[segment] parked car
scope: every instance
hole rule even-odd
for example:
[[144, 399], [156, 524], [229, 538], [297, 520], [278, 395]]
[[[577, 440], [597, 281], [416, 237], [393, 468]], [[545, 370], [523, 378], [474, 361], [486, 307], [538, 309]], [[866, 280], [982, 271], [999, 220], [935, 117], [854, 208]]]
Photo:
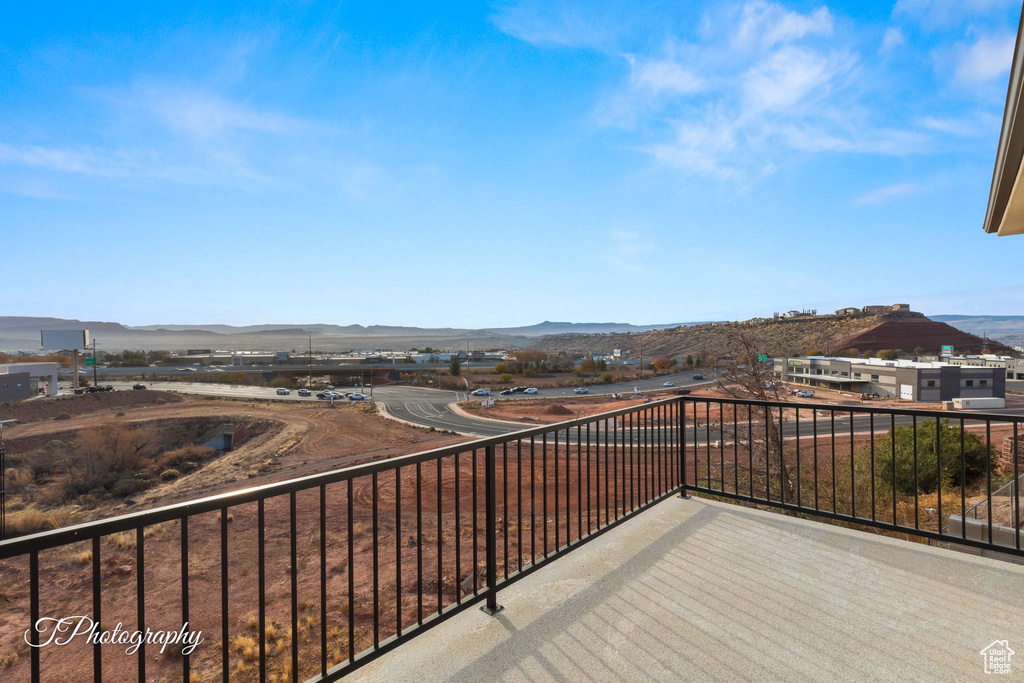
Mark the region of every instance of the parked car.
[[290, 395], [290, 390], [286, 388], [277, 388], [276, 393], [278, 395]]
[[578, 394], [583, 394], [590, 393], [588, 389], [584, 387], [579, 387], [574, 389], [574, 392]]
[[514, 395], [515, 392], [511, 389], [507, 389], [502, 391], [501, 391], [499, 395], [505, 396]]
[[523, 393], [530, 394], [534, 394], [538, 393], [539, 390], [535, 387], [530, 387], [525, 389]]
[[365, 400], [369, 397], [364, 394], [356, 392], [351, 393], [345, 395], [349, 400], [356, 401], [361, 401]]
[[696, 374], [691, 378], [694, 380], [703, 380], [704, 378], [702, 374]]
[[492, 392], [488, 389], [481, 388], [471, 392], [472, 395], [479, 396], [489, 396]]
[[675, 386], [674, 382], [668, 381], [667, 381], [663, 383], [663, 386], [668, 387], [673, 387]]
[[145, 385], [140, 383], [135, 383], [132, 388], [135, 390], [144, 390], [148, 388]]
[[815, 396], [814, 391], [810, 390], [801, 390], [794, 393], [798, 397], [805, 397], [809, 398]]
[[308, 397], [312, 395], [311, 391], [303, 388], [298, 390], [297, 393], [299, 396]]

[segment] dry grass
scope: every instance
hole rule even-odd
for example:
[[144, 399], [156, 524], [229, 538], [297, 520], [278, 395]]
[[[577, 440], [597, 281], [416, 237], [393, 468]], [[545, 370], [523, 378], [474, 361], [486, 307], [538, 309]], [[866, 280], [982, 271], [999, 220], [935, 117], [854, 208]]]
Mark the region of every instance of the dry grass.
[[9, 536], [16, 536], [30, 534], [60, 528], [73, 522], [75, 517], [80, 510], [79, 506], [64, 506], [44, 511], [31, 505], [20, 510], [9, 511], [6, 516], [6, 522], [5, 529]]
[[233, 649], [241, 655], [241, 660], [240, 664], [247, 662], [255, 662], [259, 656], [259, 647], [256, 639], [250, 636], [242, 635], [237, 635], [232, 643]]
[[[129, 531], [120, 532], [113, 534], [108, 537], [108, 542], [121, 550], [128, 550], [135, 549], [137, 545], [137, 530], [127, 530]], [[168, 521], [157, 524], [148, 526], [144, 528], [143, 537], [147, 539], [151, 538], [159, 538], [165, 535], [172, 527], [176, 526], [177, 521]]]

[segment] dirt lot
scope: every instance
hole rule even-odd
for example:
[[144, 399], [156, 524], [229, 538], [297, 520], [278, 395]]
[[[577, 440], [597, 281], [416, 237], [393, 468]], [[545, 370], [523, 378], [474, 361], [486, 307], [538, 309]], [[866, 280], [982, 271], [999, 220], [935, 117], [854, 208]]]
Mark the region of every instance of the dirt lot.
[[[461, 441], [466, 438], [446, 435], [388, 420], [374, 413], [370, 405], [339, 405], [332, 408], [320, 403], [302, 403], [217, 399], [153, 391], [127, 391], [30, 401], [5, 410], [4, 414], [26, 422], [5, 429], [9, 454], [16, 454], [18, 442], [37, 443], [39, 438], [120, 423], [143, 424], [152, 421], [208, 417], [231, 423], [232, 418], [272, 420], [281, 427], [247, 442], [243, 446], [212, 461], [199, 470], [136, 496], [131, 511], [321, 472]], [[106, 510], [107, 515], [130, 511], [122, 504]], [[73, 416], [68, 419], [53, 419], [62, 412]]]

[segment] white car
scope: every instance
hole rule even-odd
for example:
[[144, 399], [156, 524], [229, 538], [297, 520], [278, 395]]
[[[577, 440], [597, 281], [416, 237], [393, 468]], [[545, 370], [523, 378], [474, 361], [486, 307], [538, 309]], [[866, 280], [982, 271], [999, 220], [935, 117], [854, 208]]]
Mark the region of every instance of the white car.
[[525, 390], [524, 393], [529, 394], [534, 394], [538, 393], [538, 389], [534, 387], [530, 387]]
[[362, 401], [367, 399], [368, 397], [367, 395], [360, 393], [350, 393], [345, 395], [349, 400], [358, 401]]
[[574, 392], [578, 394], [585, 394], [590, 393], [588, 389], [583, 387], [579, 387], [574, 389]]
[[665, 381], [667, 382], [664, 382], [663, 386], [668, 387], [673, 387], [675, 386], [674, 382], [669, 381]]
[[492, 392], [488, 389], [481, 388], [471, 392], [472, 395], [479, 396], [489, 396]]
[[801, 391], [797, 391], [795, 395], [798, 397], [812, 397], [815, 395], [813, 390], [802, 390]]
[[275, 391], [277, 395], [290, 395], [290, 390], [286, 388], [279, 388]]

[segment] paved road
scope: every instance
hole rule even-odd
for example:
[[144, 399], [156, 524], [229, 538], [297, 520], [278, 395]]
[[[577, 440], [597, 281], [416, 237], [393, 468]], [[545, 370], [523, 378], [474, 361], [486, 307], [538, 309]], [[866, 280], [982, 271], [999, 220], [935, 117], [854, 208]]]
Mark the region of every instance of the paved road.
[[[529, 428], [528, 424], [504, 423], [467, 416], [453, 411], [448, 404], [473, 398], [468, 393], [402, 385], [385, 385], [372, 388], [373, 398], [390, 416], [416, 425], [481, 437], [497, 436]], [[170, 390], [202, 395], [213, 395], [234, 398], [291, 401], [324, 402], [313, 397], [299, 397], [295, 391], [288, 395], [277, 395], [274, 388], [230, 385], [195, 382], [146, 382], [154, 389]], [[589, 386], [590, 395], [632, 394], [635, 389], [642, 392], [663, 389], [665, 381], [671, 381], [679, 388], [688, 388], [708, 382], [693, 380], [691, 372], [630, 383]], [[850, 418], [842, 414], [842, 406], [829, 406], [836, 411], [835, 427], [838, 434], [849, 434]], [[811, 435], [813, 427], [812, 410], [801, 413], [799, 432], [803, 437]], [[571, 388], [542, 389], [535, 397], [570, 397], [576, 395]], [[854, 431], [862, 433], [870, 431], [870, 419], [866, 414], [854, 418]], [[827, 412], [818, 416], [819, 435], [831, 430], [831, 415]], [[877, 416], [874, 421], [876, 432], [885, 432], [890, 422], [886, 416]], [[789, 420], [784, 425], [784, 436], [796, 436], [797, 424]], [[992, 414], [1014, 415], [1022, 412], [1017, 408], [983, 411]], [[130, 389], [134, 382], [109, 382], [117, 389]], [[520, 400], [526, 396], [518, 394], [514, 397], [491, 396], [497, 400]], [[707, 427], [701, 427], [697, 437], [700, 442], [708, 437]], [[912, 417], [897, 417], [896, 424], [912, 424]], [[719, 439], [721, 435], [712, 430], [710, 436], [711, 441]], [[687, 430], [687, 438], [692, 442], [693, 430]], [[362, 392], [369, 395], [371, 388], [365, 387]]]
[[[522, 430], [530, 425], [508, 424], [469, 417], [456, 413], [447, 406], [451, 403], [467, 400], [470, 396], [465, 391], [451, 391], [401, 385], [385, 385], [372, 388], [373, 399], [393, 417], [422, 426], [480, 436], [496, 436]], [[158, 382], [143, 382], [153, 389], [177, 391], [184, 393], [234, 398], [292, 401], [320, 401], [314, 397], [300, 397], [294, 390], [288, 395], [278, 395], [275, 388], [230, 385], [215, 383], [189, 382]], [[644, 392], [667, 388], [663, 384], [670, 381], [678, 387], [688, 388], [706, 382], [692, 379], [695, 373], [689, 372], [654, 378], [647, 378], [628, 383], [594, 385], [587, 387], [590, 395], [631, 394], [636, 390]], [[546, 388], [541, 390], [535, 397], [575, 397], [574, 387], [566, 388]], [[123, 381], [109, 381], [118, 390], [129, 390], [136, 383]], [[519, 400], [527, 397], [519, 393], [513, 397], [500, 397], [496, 393], [490, 397], [499, 400]], [[370, 394], [371, 388], [365, 387], [361, 393]]]

